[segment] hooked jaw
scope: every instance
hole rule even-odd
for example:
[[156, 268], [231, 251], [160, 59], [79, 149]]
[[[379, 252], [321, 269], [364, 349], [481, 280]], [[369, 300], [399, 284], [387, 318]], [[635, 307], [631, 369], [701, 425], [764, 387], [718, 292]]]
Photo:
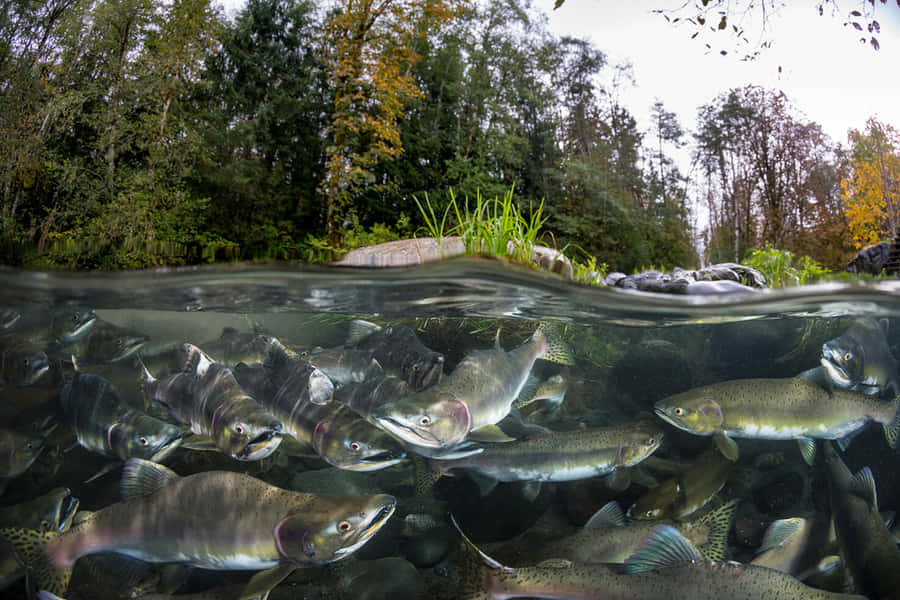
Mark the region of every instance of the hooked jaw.
[[149, 460], [159, 463], [169, 457], [180, 445], [183, 439], [183, 434], [181, 431], [177, 431], [169, 436], [164, 440], [153, 454]]
[[253, 461], [260, 460], [269, 456], [277, 449], [281, 442], [282, 438], [282, 433], [279, 428], [269, 428], [262, 431], [248, 442], [241, 450], [236, 457], [240, 460], [247, 461]]
[[339, 549], [334, 552], [336, 559], [339, 560], [350, 555], [366, 543], [382, 526], [392, 515], [396, 508], [396, 500], [390, 496], [391, 500], [382, 507], [373, 517], [369, 524], [364, 528], [357, 541], [351, 545]]
[[820, 360], [821, 365], [823, 366], [831, 380], [842, 386], [849, 386], [851, 382], [848, 374], [836, 359], [834, 351], [826, 346], [823, 349], [823, 356]]

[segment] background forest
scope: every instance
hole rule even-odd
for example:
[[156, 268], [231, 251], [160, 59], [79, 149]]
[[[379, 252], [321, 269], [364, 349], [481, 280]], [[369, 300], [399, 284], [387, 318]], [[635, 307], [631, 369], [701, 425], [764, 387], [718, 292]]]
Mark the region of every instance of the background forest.
[[[752, 87], [730, 90], [699, 107], [693, 135], [660, 102], [652, 107], [654, 127], [643, 131], [618, 99], [621, 88], [632, 84], [628, 65], [609, 64], [603, 51], [585, 40], [550, 35], [544, 19], [521, 0], [472, 4], [463, 0], [356, 0], [318, 4], [301, 0], [249, 0], [232, 20], [208, 0], [17, 0], [0, 18], [0, 262], [33, 267], [118, 268], [242, 259], [327, 259], [355, 246], [424, 234], [417, 198], [442, 211], [451, 198], [502, 197], [510, 189], [524, 214], [544, 201], [546, 243], [628, 272], [643, 267], [695, 266], [700, 262], [738, 261], [766, 242], [840, 270], [858, 247], [890, 238], [896, 230], [900, 159], [900, 135], [889, 125], [871, 118], [865, 131], [851, 131], [847, 148], [828, 138], [778, 91]], [[700, 229], [693, 216], [700, 207], [710, 216]], [[690, 172], [683, 172], [678, 156], [691, 156]]]

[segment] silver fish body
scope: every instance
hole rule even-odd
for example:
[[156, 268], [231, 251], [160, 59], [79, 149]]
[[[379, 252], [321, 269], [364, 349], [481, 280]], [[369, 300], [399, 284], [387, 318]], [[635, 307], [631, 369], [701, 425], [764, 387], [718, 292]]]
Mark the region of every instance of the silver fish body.
[[80, 557], [105, 552], [121, 554], [149, 562], [172, 562], [215, 570], [238, 570], [283, 569], [282, 579], [294, 568], [321, 565], [346, 558], [367, 542], [393, 513], [397, 501], [389, 495], [346, 497], [328, 497], [285, 490], [240, 473], [213, 471], [182, 477], [155, 463], [133, 459], [126, 463], [121, 484], [124, 501], [101, 509], [85, 517], [63, 534], [45, 534], [10, 528], [0, 530], [0, 534], [31, 560], [41, 587], [56, 594], [63, 593], [67, 588], [72, 566]]
[[896, 360], [893, 356], [888, 345], [884, 329], [875, 318], [858, 318], [842, 335], [823, 344], [821, 363], [834, 386], [871, 395], [878, 395], [889, 397], [891, 393], [895, 394], [900, 393], [900, 377]]
[[498, 422], [507, 415], [526, 382], [535, 361], [542, 358], [570, 364], [571, 359], [565, 346], [549, 339], [543, 327], [539, 327], [533, 336], [523, 344], [507, 353], [498, 343], [493, 349], [475, 351], [468, 354], [442, 382], [410, 396], [380, 406], [372, 415], [384, 429], [409, 444], [430, 449], [452, 448], [460, 444], [470, 432]]
[[500, 481], [569, 481], [608, 474], [617, 469], [634, 466], [652, 454], [659, 446], [663, 438], [662, 428], [655, 424], [644, 422], [615, 427], [583, 429], [569, 432], [553, 432], [507, 443], [485, 444], [483, 452], [462, 458], [434, 461], [441, 470], [461, 468], [474, 471]]
[[262, 366], [237, 365], [234, 372], [241, 385], [257, 398], [273, 414], [283, 422], [284, 432], [310, 447], [324, 460], [334, 466], [344, 469], [362, 471], [378, 470], [393, 465], [405, 458], [405, 451], [400, 443], [346, 406], [337, 401], [324, 404], [313, 403], [310, 398], [310, 375], [321, 372], [309, 365], [305, 369], [298, 363], [292, 369], [277, 376]]
[[60, 402], [67, 420], [75, 431], [79, 444], [90, 451], [123, 460], [133, 457], [156, 461], [164, 460], [181, 444], [182, 432], [179, 427], [155, 418], [128, 406], [121, 399], [117, 391], [109, 381], [99, 376], [77, 371], [71, 380], [64, 385], [60, 395]]
[[223, 365], [216, 363], [200, 349], [187, 344], [188, 358], [184, 371], [157, 380], [144, 369], [144, 393], [147, 404], [159, 403], [166, 408], [170, 417], [176, 422], [189, 426], [192, 432], [210, 438], [222, 452], [238, 460], [249, 461], [259, 460], [272, 454], [281, 442], [282, 423], [251, 396], [247, 394], [236, 380], [232, 371]]
[[[364, 333], [356, 333], [351, 327], [351, 338], [348, 345], [357, 350], [371, 352], [373, 357], [387, 373], [401, 377], [417, 392], [440, 382], [443, 376], [444, 355], [428, 348], [420, 341], [413, 328], [400, 324], [383, 328], [368, 323], [365, 327], [357, 327], [356, 331]], [[366, 322], [354, 322], [355, 325]]]

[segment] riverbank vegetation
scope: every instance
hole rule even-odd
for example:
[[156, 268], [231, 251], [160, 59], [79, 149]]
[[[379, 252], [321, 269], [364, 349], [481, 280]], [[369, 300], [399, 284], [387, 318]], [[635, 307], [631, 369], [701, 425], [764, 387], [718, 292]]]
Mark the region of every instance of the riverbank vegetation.
[[[697, 124], [682, 124], [658, 101], [652, 108], [652, 125], [643, 129], [618, 97], [634, 81], [627, 65], [609, 63], [602, 49], [588, 41], [551, 35], [543, 18], [521, 1], [476, 4], [458, 0], [315, 3], [302, 0], [251, 0], [232, 18], [206, 0], [26, 0], [12, 4], [0, 32], [0, 262], [43, 268], [117, 268], [251, 259], [326, 260], [356, 246], [428, 233], [426, 204], [438, 219], [454, 206], [479, 212], [516, 189], [505, 204], [552, 236], [538, 240], [577, 252], [581, 261], [629, 272], [642, 265], [695, 267], [700, 261], [738, 261], [768, 243], [831, 269], [840, 269], [861, 245], [888, 238], [896, 229], [900, 143], [896, 129], [873, 118], [864, 132], [851, 132], [849, 148], [829, 139], [778, 91], [753, 87], [726, 91], [699, 108]], [[516, 221], [510, 212], [481, 220], [506, 226]]]

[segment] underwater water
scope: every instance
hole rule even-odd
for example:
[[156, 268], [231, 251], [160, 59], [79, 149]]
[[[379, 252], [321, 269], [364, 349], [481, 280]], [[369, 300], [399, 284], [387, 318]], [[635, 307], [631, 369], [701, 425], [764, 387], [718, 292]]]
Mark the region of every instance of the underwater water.
[[[752, 597], [826, 597], [824, 591], [888, 598], [900, 574], [891, 514], [900, 509], [896, 360], [900, 338], [900, 284], [830, 284], [742, 295], [674, 296], [577, 285], [548, 274], [480, 259], [455, 259], [409, 269], [371, 270], [255, 265], [100, 274], [39, 273], [0, 269], [0, 342], [3, 348], [1, 400], [0, 598], [24, 598], [43, 588], [65, 598], [474, 598], [505, 597], [603, 598]], [[709, 560], [759, 563], [732, 574], [706, 569]], [[484, 560], [464, 542], [450, 515], [467, 538], [496, 562]]]

